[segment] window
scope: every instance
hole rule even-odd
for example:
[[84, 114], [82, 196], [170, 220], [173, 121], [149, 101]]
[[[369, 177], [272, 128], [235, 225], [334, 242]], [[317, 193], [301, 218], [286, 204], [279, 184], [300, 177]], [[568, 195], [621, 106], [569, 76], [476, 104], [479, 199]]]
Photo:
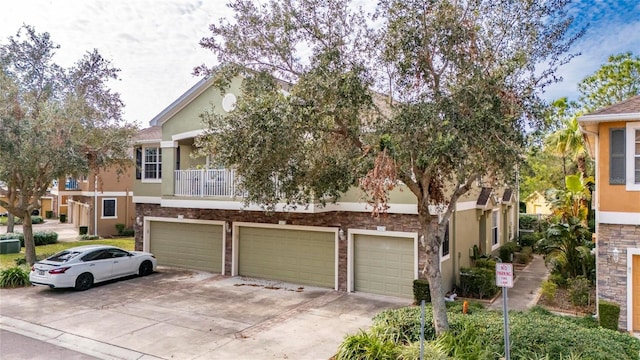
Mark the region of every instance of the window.
[[[628, 122], [625, 129], [620, 129], [623, 135], [625, 135], [622, 140], [616, 139], [617, 141], [622, 142], [625, 150], [624, 152], [625, 156], [625, 169], [624, 178], [626, 185], [626, 191], [640, 191], [640, 122]], [[615, 139], [611, 139], [612, 143]]]
[[156, 180], [160, 180], [162, 176], [161, 151], [160, 147], [147, 147], [142, 149], [144, 153], [142, 166], [143, 172], [143, 180], [148, 179]]
[[634, 180], [634, 184], [640, 184], [640, 129], [635, 129], [635, 140], [633, 146], [633, 164], [632, 168], [634, 172], [633, 176]]
[[498, 211], [493, 211], [491, 217], [491, 225], [492, 247], [493, 247], [497, 246], [499, 242], [498, 229]]
[[614, 129], [610, 129], [610, 140], [609, 183], [612, 185], [625, 185], [625, 128], [616, 128]]
[[449, 222], [447, 222], [446, 227], [444, 238], [442, 242], [442, 258], [448, 257], [450, 253], [450, 243], [449, 226]]
[[117, 214], [116, 213], [116, 199], [103, 199], [102, 216], [102, 218], [115, 218]]

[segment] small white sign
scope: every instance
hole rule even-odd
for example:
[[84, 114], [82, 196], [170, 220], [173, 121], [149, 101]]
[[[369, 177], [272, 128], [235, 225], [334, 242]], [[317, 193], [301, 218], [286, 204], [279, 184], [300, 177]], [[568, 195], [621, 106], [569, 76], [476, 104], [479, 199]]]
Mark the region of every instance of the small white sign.
[[496, 263], [496, 285], [500, 287], [513, 288], [513, 265], [510, 263]]

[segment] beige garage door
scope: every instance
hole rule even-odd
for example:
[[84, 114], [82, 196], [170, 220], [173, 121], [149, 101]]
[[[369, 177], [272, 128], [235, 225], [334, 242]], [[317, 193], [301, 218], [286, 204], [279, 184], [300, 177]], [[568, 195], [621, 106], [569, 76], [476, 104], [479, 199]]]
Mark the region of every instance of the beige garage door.
[[288, 282], [313, 285], [334, 288], [335, 284], [335, 234], [331, 232], [325, 232], [254, 227], [240, 227], [238, 241], [238, 275], [279, 280]]
[[222, 269], [222, 225], [181, 223], [173, 222], [150, 221], [150, 250], [156, 257], [160, 266], [172, 266], [219, 273]]
[[387, 295], [406, 297], [413, 297], [412, 289], [414, 277], [414, 240], [410, 238], [389, 237], [368, 235], [354, 235], [353, 271], [354, 277], [354, 291], [359, 291]]

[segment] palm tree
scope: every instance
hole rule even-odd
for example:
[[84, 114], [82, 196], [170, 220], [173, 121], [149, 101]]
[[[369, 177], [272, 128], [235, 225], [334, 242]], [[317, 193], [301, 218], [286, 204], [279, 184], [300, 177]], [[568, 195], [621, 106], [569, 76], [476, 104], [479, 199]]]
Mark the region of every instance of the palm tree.
[[587, 178], [587, 152], [583, 135], [579, 127], [577, 119], [579, 115], [577, 114], [562, 122], [564, 126], [548, 136], [545, 141], [548, 149], [555, 154], [562, 157], [563, 169], [564, 175], [567, 177], [566, 160], [570, 159], [576, 163], [578, 170], [583, 177]]

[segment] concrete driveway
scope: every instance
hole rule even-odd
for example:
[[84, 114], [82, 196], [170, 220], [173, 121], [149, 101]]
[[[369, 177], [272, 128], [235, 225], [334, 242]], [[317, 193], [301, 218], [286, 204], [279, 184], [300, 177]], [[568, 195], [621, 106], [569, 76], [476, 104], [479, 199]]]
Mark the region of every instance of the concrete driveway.
[[0, 290], [0, 328], [23, 334], [104, 359], [327, 359], [334, 355], [344, 336], [370, 326], [373, 315], [384, 309], [408, 305], [411, 300], [373, 295], [340, 293], [330, 290], [277, 282], [192, 272], [178, 269], [160, 268], [160, 272], [144, 278], [136, 278], [99, 285], [85, 292], [39, 287]]

